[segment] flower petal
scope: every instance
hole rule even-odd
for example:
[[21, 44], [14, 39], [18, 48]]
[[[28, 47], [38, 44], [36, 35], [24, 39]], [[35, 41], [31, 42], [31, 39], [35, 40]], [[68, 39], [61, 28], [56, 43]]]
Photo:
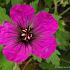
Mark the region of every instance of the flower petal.
[[4, 44], [5, 45], [9, 42], [13, 42], [17, 41], [18, 34], [17, 27], [10, 23], [6, 21], [2, 24], [4, 25], [1, 25], [0, 30], [0, 44]]
[[10, 15], [12, 19], [15, 23], [25, 27], [27, 22], [28, 24], [29, 22], [29, 20], [33, 17], [34, 13], [34, 8], [33, 10], [32, 6], [28, 5], [22, 5], [16, 4], [18, 5], [13, 6], [10, 11]]
[[37, 39], [32, 42], [32, 49], [33, 47], [32, 51], [33, 49], [33, 54], [34, 54], [39, 57], [42, 58], [46, 59], [50, 57], [56, 49], [57, 43], [56, 44], [56, 39], [52, 36], [50, 36], [46, 38]]
[[7, 59], [7, 60], [12, 61], [18, 63], [19, 63], [26, 60], [30, 55], [32, 51], [31, 46], [27, 45], [29, 46], [25, 46], [24, 44], [11, 44], [6, 46], [5, 46], [3, 50], [3, 53]]
[[44, 31], [48, 34], [54, 34], [58, 29], [58, 24], [54, 17], [49, 13], [44, 11], [42, 11], [38, 13], [33, 21], [34, 33], [35, 33], [39, 34], [44, 32]]

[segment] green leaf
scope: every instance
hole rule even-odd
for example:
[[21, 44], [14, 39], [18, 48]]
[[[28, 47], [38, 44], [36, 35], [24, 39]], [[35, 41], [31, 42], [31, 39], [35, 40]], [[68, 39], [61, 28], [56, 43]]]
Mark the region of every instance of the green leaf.
[[49, 64], [48, 63], [43, 61], [43, 63], [42, 61], [39, 65], [43, 70], [47, 69]]
[[26, 70], [32, 70], [32, 67], [29, 65], [27, 65]]
[[14, 64], [15, 63], [10, 62], [7, 60], [6, 59], [3, 55], [2, 52], [3, 46], [0, 45], [0, 70], [13, 70]]
[[53, 64], [49, 63], [48, 63], [45, 61], [44, 61], [40, 63], [39, 66], [42, 70], [57, 70]]
[[47, 4], [49, 8], [50, 8], [52, 4], [52, 0], [45, 0], [46, 6]]
[[57, 49], [55, 53], [58, 55], [62, 55], [61, 54]]
[[40, 62], [42, 61], [42, 59], [35, 56], [35, 55], [31, 55], [34, 56], [32, 58], [37, 61]]
[[52, 62], [53, 65], [58, 66], [60, 65], [60, 58], [57, 56], [61, 54], [60, 53], [57, 49], [57, 51], [55, 51], [52, 55], [47, 61], [48, 63]]
[[58, 30], [58, 32], [56, 34], [57, 41], [59, 45], [60, 50], [61, 49], [65, 49], [65, 47], [69, 46], [70, 33], [66, 31], [62, 31]]
[[6, 16], [6, 10], [5, 9], [0, 7], [0, 24], [4, 21], [10, 21], [11, 23], [11, 20], [7, 14]]
[[23, 2], [23, 0], [11, 0], [11, 4], [13, 5], [18, 4], [22, 4]]
[[0, 52], [1, 52], [3, 47], [0, 45]]
[[59, 29], [60, 31], [64, 31], [64, 28], [65, 24], [63, 20], [60, 20], [58, 21], [59, 25]]
[[38, 10], [38, 4], [39, 0], [36, 0], [31, 3], [30, 4], [34, 7], [37, 12]]
[[[13, 70], [14, 63], [13, 65], [13, 63], [6, 60], [2, 53], [2, 51], [1, 49], [0, 51], [0, 70]], [[2, 50], [2, 46], [1, 48]]]
[[59, 21], [62, 17], [57, 14], [59, 13], [54, 13], [54, 16], [57, 21]]
[[49, 8], [45, 8], [45, 11], [49, 12]]

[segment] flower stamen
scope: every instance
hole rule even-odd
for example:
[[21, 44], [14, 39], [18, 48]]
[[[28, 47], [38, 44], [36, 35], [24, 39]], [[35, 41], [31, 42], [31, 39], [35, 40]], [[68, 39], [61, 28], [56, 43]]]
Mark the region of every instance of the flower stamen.
[[28, 25], [28, 28], [21, 30], [21, 40], [23, 41], [27, 41], [31, 40], [31, 39], [33, 36], [31, 30], [31, 29]]

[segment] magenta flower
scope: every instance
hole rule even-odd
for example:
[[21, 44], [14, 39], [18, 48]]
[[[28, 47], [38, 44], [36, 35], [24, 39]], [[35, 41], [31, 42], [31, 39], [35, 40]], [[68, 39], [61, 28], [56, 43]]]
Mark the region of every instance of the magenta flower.
[[3, 45], [4, 45], [3, 52], [3, 53], [8, 60], [10, 61], [17, 62], [21, 62], [26, 60], [29, 56], [34, 55], [35, 55], [40, 58], [46, 59], [50, 57], [56, 49], [57, 44], [56, 41], [56, 37], [55, 39], [54, 35], [58, 28], [58, 24], [54, 17], [49, 13], [48, 13], [45, 11], [40, 11], [39, 13], [35, 14], [35, 10], [31, 7], [33, 6], [27, 5], [16, 5], [12, 7], [10, 11], [10, 17], [12, 18], [13, 22], [14, 23], [11, 23], [7, 21], [4, 22], [0, 27], [0, 44]]

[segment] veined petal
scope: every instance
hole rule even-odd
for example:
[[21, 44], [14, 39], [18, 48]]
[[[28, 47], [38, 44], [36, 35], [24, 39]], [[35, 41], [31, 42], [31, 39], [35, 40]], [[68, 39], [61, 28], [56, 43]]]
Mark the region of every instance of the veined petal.
[[56, 20], [50, 13], [43, 11], [42, 11], [38, 13], [33, 21], [34, 33], [39, 34], [43, 34], [41, 33], [46, 32], [46, 34], [54, 34], [58, 29], [58, 24]]
[[3, 50], [3, 52], [4, 56], [8, 59], [6, 60], [12, 61], [18, 63], [19, 63], [26, 60], [31, 54], [32, 52], [31, 46], [26, 46], [23, 44], [12, 44], [5, 46]]
[[25, 27], [27, 27], [25, 26], [29, 24], [29, 20], [31, 20], [34, 15], [34, 8], [33, 10], [32, 6], [28, 5], [20, 5], [18, 4], [14, 6], [10, 9], [10, 15], [13, 21], [17, 24], [21, 26]]
[[33, 47], [32, 51], [33, 49], [33, 54], [34, 54], [39, 57], [42, 58], [46, 59], [50, 57], [53, 53], [54, 51], [55, 53], [56, 47], [57, 46], [56, 39], [52, 36], [50, 36], [44, 39], [44, 38], [34, 40], [32, 43], [32, 49]]
[[14, 25], [6, 21], [1, 25], [0, 30], [0, 44], [4, 44], [5, 45], [9, 42], [13, 42], [17, 41], [18, 34], [17, 27]]

